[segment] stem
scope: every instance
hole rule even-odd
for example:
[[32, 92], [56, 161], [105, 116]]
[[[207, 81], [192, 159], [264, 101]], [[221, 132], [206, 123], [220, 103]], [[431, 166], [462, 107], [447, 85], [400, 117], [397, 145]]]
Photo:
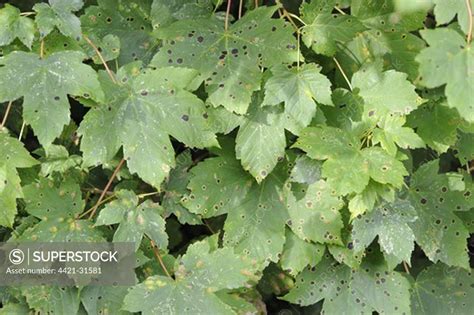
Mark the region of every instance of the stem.
[[24, 120], [20, 131], [20, 132], [18, 140], [19, 140], [21, 141], [23, 134], [26, 124], [26, 123]]
[[466, 0], [466, 4], [469, 17], [469, 28], [467, 36], [467, 42], [468, 46], [470, 44], [472, 39], [473, 25], [473, 15], [471, 3], [471, 0]]
[[161, 193], [159, 192], [152, 192], [150, 193], [146, 193], [138, 195], [138, 198], [141, 199], [146, 197], [156, 195]]
[[161, 267], [167, 276], [172, 279], [172, 278], [165, 265], [159, 252], [159, 248], [158, 247], [154, 242], [154, 241], [150, 239], [150, 242], [155, 256]]
[[335, 5], [334, 9], [343, 15], [345, 15], [347, 14], [338, 7], [336, 6]]
[[106, 62], [101, 53], [97, 47], [86, 35], [83, 36], [86, 41], [94, 50], [98, 56], [104, 66], [106, 70], [113, 83], [118, 84], [112, 72], [108, 66]]
[[297, 34], [297, 50], [298, 54], [297, 63], [297, 68], [299, 71], [300, 67], [300, 57], [301, 53], [300, 40], [301, 34], [300, 36], [300, 32], [298, 29]]
[[[81, 219], [82, 218], [91, 212], [94, 208], [93, 206], [92, 208], [91, 208], [84, 212], [79, 216], [78, 215], [77, 219]], [[107, 198], [103, 200], [102, 201], [99, 205], [103, 204], [111, 200], [111, 199], [115, 198], [115, 194], [112, 195]]]
[[232, 0], [227, 0], [227, 6], [225, 18], [225, 31], [229, 30], [228, 29], [229, 20], [230, 10], [231, 8]]
[[407, 263], [404, 261], [403, 260], [403, 265], [406, 273], [409, 274], [410, 274], [410, 273]]
[[336, 64], [336, 65], [343, 76], [351, 91], [353, 90], [353, 88], [346, 74], [342, 68], [338, 61], [334, 56], [333, 59]]
[[240, 0], [239, 4], [238, 15], [239, 20], [242, 16], [243, 2], [243, 0]]
[[7, 108], [1, 124], [0, 126], [0, 130], [5, 126], [7, 119], [13, 103], [13, 101], [10, 101], [7, 106]]
[[44, 57], [44, 40], [45, 39], [41, 40], [40, 49], [40, 58], [43, 59]]
[[123, 165], [125, 161], [125, 159], [121, 159], [121, 160], [115, 169], [112, 175], [107, 183], [98, 200], [95, 206], [92, 208], [91, 213], [89, 216], [89, 219], [91, 219], [95, 214], [100, 203], [105, 196], [111, 185], [116, 176]]
[[259, 6], [259, 0], [255, 0], [255, 8], [258, 8]]
[[19, 14], [21, 15], [19, 16], [27, 16], [34, 15], [37, 13], [35, 12], [23, 12]]

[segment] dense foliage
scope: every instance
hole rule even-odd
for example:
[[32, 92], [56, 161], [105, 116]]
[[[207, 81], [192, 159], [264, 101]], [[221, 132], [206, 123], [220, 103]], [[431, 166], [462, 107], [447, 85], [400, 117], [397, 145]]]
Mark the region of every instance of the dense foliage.
[[133, 241], [137, 252], [136, 285], [131, 287], [78, 287], [32, 286], [2, 287], [0, 314], [52, 313], [57, 314], [251, 314], [255, 313], [312, 314], [471, 314], [474, 307], [474, 277], [469, 266], [474, 224], [473, 170], [474, 166], [474, 58], [472, 0], [313, 0], [309, 1], [169, 0], [51, 0], [47, 1], [12, 1], [0, 8], [0, 204], [0, 240], [45, 241]]

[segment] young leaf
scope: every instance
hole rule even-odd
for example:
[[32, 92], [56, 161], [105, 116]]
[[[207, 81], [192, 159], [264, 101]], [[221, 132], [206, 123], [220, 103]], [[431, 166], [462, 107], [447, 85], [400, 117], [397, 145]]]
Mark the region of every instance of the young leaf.
[[83, 0], [49, 0], [49, 5], [45, 3], [37, 3], [33, 8], [37, 13], [35, 21], [38, 26], [40, 33], [40, 37], [43, 38], [50, 34], [54, 27], [57, 27], [62, 34], [77, 40], [81, 39], [81, 24], [79, 19], [73, 12], [79, 11], [83, 5]]
[[35, 30], [34, 23], [30, 18], [21, 16], [20, 14], [20, 10], [10, 4], [6, 3], [4, 8], [0, 9], [0, 46], [5, 46], [10, 44], [17, 38], [26, 46], [30, 49], [33, 42]]
[[60, 134], [63, 128], [70, 120], [68, 95], [90, 98], [96, 101], [103, 101], [104, 96], [95, 71], [89, 66], [82, 63], [85, 57], [83, 53], [75, 51], [65, 51], [52, 54], [43, 60], [37, 54], [16, 51], [6, 56], [0, 60], [0, 102], [18, 99], [23, 96], [23, 117], [26, 122], [31, 125], [41, 144], [47, 148]]
[[131, 242], [135, 244], [135, 249], [138, 249], [144, 235], [148, 237], [161, 249], [167, 249], [168, 243], [168, 236], [165, 231], [165, 221], [160, 215], [160, 206], [149, 201], [138, 204], [138, 198], [133, 192], [124, 190], [117, 193], [119, 199], [108, 203], [106, 207], [100, 211], [95, 226], [119, 224], [113, 238], [114, 242]]
[[462, 36], [454, 30], [446, 28], [431, 30], [421, 30], [420, 34], [430, 47], [423, 49], [416, 59], [420, 64], [420, 73], [421, 77], [420, 82], [423, 86], [430, 88], [446, 85], [445, 93], [448, 100], [449, 107], [456, 108], [461, 116], [468, 122], [474, 122], [474, 106], [472, 102], [472, 88], [474, 85], [474, 74], [469, 70], [474, 61], [474, 43], [467, 43]]

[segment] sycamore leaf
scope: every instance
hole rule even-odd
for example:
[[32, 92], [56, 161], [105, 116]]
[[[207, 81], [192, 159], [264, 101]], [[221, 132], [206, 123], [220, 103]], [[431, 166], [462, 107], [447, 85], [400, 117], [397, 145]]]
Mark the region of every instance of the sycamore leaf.
[[103, 241], [101, 233], [93, 225], [90, 221], [77, 219], [77, 217], [83, 210], [84, 206], [79, 185], [69, 180], [65, 181], [60, 185], [55, 185], [53, 181], [42, 178], [40, 178], [39, 182], [28, 185], [24, 189], [26, 208], [27, 212], [41, 220], [40, 222], [25, 230], [18, 239], [19, 241], [58, 242], [84, 242]]
[[231, 248], [223, 248], [212, 250], [205, 240], [191, 245], [184, 256], [175, 263], [175, 279], [162, 276], [152, 276], [130, 290], [124, 301], [124, 309], [133, 312], [140, 312], [144, 315], [161, 314], [234, 314], [230, 306], [222, 301], [216, 294], [217, 291], [225, 289], [234, 289], [245, 286], [253, 277], [253, 267], [250, 263], [234, 253]]
[[357, 217], [353, 222], [352, 237], [355, 251], [363, 250], [371, 244], [374, 239], [378, 236], [378, 241], [386, 259], [389, 269], [393, 269], [395, 266], [404, 261], [410, 264], [411, 254], [414, 249], [414, 242], [415, 238], [414, 233], [408, 223], [416, 220], [416, 213], [410, 202], [402, 200], [396, 200], [392, 203], [383, 203], [379, 205], [371, 211]]
[[438, 263], [428, 267], [419, 273], [413, 286], [412, 299], [412, 314], [416, 315], [429, 314], [469, 314], [474, 307], [474, 300], [472, 299], [474, 278], [472, 271], [467, 271], [463, 269], [450, 267]]
[[98, 5], [88, 6], [85, 11], [85, 14], [81, 16], [82, 31], [89, 37], [94, 36], [98, 38], [103, 38], [111, 33], [119, 38], [121, 45], [120, 55], [118, 59], [119, 64], [123, 65], [133, 61], [140, 60], [147, 62], [151, 59], [156, 49], [157, 43], [151, 38], [152, 28], [150, 22], [150, 18], [151, 1], [137, 0], [97, 0]]
[[47, 36], [56, 26], [62, 34], [66, 36], [71, 37], [77, 40], [81, 39], [81, 24], [79, 19], [73, 12], [79, 11], [83, 5], [83, 0], [49, 0], [49, 4], [43, 3], [38, 3], [32, 8], [37, 14], [35, 20], [40, 32], [40, 37], [43, 38]]
[[[470, 25], [469, 20], [469, 12], [467, 6], [468, 2], [471, 6], [471, 10], [474, 11], [474, 3], [461, 0], [431, 0], [435, 3], [434, 12], [435, 16], [437, 25], [447, 24], [453, 20], [455, 16], [457, 16], [457, 20], [462, 30], [466, 34], [468, 34]], [[471, 32], [473, 31], [471, 28]]]
[[224, 237], [224, 245], [235, 249], [236, 251], [266, 264], [271, 261], [276, 262], [285, 242], [285, 223], [288, 219], [288, 215], [286, 207], [286, 193], [284, 187], [285, 172], [284, 167], [280, 166], [269, 175], [262, 183], [258, 184], [254, 183], [243, 200], [228, 214], [224, 227], [225, 232]]
[[367, 28], [356, 18], [350, 15], [330, 14], [335, 5], [330, 4], [326, 5], [327, 1], [320, 2], [318, 1], [313, 1], [309, 3], [303, 2], [301, 9], [301, 17], [306, 24], [302, 30], [302, 39], [305, 45], [312, 48], [317, 53], [329, 56], [335, 55], [338, 46], [350, 41], [356, 34], [365, 30]]
[[408, 127], [403, 127], [406, 120], [404, 116], [396, 115], [387, 115], [381, 118], [378, 123], [379, 128], [375, 129], [373, 133], [373, 140], [375, 144], [380, 143], [383, 149], [393, 156], [395, 156], [397, 152], [397, 146], [406, 149], [424, 148], [424, 141], [416, 134], [414, 130]]
[[241, 164], [245, 170], [250, 172], [259, 183], [267, 177], [272, 171], [279, 161], [283, 159], [285, 153], [286, 141], [284, 125], [285, 124], [284, 117], [278, 108], [261, 106], [261, 99], [259, 95], [255, 95], [253, 99], [248, 115], [244, 118], [236, 137], [236, 157], [241, 160]]
[[[407, 118], [407, 125], [412, 128], [416, 128], [417, 135], [430, 147], [440, 153], [444, 153], [450, 148], [448, 147], [455, 145], [457, 138], [457, 129], [462, 120], [458, 113], [455, 109], [447, 107], [445, 102], [434, 102], [434, 101], [426, 104], [413, 111]], [[432, 127], [436, 125], [436, 129]]]
[[24, 148], [22, 143], [16, 139], [9, 136], [6, 132], [0, 131], [0, 226], [12, 227], [13, 222], [17, 211], [16, 199], [24, 197], [20, 183], [20, 178], [17, 171], [17, 168], [28, 168], [38, 163], [29, 155], [28, 151]]
[[144, 235], [148, 237], [161, 249], [166, 249], [168, 245], [168, 236], [165, 231], [165, 221], [160, 215], [160, 206], [148, 200], [138, 205], [138, 197], [131, 191], [124, 190], [117, 192], [118, 199], [109, 203], [101, 210], [96, 222], [95, 226], [119, 224], [113, 238], [114, 242], [131, 242], [135, 244], [135, 249], [138, 249]]
[[294, 166], [291, 171], [290, 178], [292, 182], [304, 184], [312, 184], [321, 179], [321, 172], [322, 162], [308, 158], [305, 154], [297, 157], [294, 163]]
[[307, 152], [310, 158], [321, 160], [327, 160], [323, 163], [322, 172], [323, 177], [327, 178], [329, 185], [335, 189], [339, 194], [344, 195], [352, 192], [361, 193], [368, 184], [371, 178], [375, 181], [382, 184], [390, 184], [396, 187], [401, 187], [403, 183], [403, 176], [408, 175], [407, 171], [402, 163], [389, 155], [379, 147], [372, 147], [360, 149], [360, 145], [355, 137], [351, 134], [340, 129], [331, 127], [309, 127], [304, 129], [294, 146]]
[[372, 210], [375, 204], [381, 197], [385, 200], [390, 202], [394, 200], [394, 190], [384, 185], [371, 180], [362, 192], [357, 194], [350, 199], [348, 206], [349, 211], [351, 214], [351, 219], [368, 211]]
[[449, 265], [469, 268], [466, 239], [469, 237], [469, 233], [462, 221], [453, 211], [469, 211], [474, 205], [474, 194], [471, 190], [472, 186], [466, 187], [460, 178], [452, 178], [447, 174], [438, 174], [438, 159], [422, 165], [414, 174], [410, 188], [410, 199], [416, 211], [418, 220], [408, 223], [415, 235], [416, 241], [431, 261], [435, 262], [441, 261]]
[[23, 287], [22, 286], [21, 291], [31, 309], [34, 309], [37, 313], [66, 314], [76, 314], [79, 312], [80, 302], [78, 289], [74, 287], [63, 287], [47, 285]]
[[69, 153], [65, 147], [60, 145], [53, 145], [55, 144], [49, 146], [47, 152], [45, 152], [45, 156], [41, 159], [41, 170], [40, 174], [46, 177], [52, 174], [57, 172], [62, 174], [66, 173], [69, 169], [74, 168], [80, 166], [82, 160], [80, 156], [74, 155], [69, 156]]
[[10, 4], [6, 3], [4, 8], [0, 9], [0, 46], [5, 46], [10, 44], [17, 38], [26, 46], [30, 49], [33, 42], [35, 30], [34, 24], [32, 20], [28, 17], [20, 16], [20, 10]]
[[294, 233], [302, 239], [308, 241], [332, 244], [341, 244], [341, 230], [343, 226], [340, 210], [344, 204], [341, 197], [337, 195], [326, 181], [320, 180], [308, 186], [305, 196], [298, 200], [291, 194], [288, 198], [288, 205], [289, 219], [288, 224]]
[[312, 267], [319, 263], [323, 256], [324, 252], [324, 246], [322, 245], [304, 241], [289, 229], [286, 229], [286, 240], [280, 261], [281, 267], [293, 276], [295, 276], [308, 266]]
[[375, 115], [379, 117], [387, 113], [394, 113], [407, 114], [414, 110], [418, 105], [418, 101], [419, 97], [415, 91], [415, 86], [410, 83], [407, 79], [407, 74], [391, 70], [383, 72], [379, 69], [380, 65], [367, 65], [352, 76], [352, 85], [360, 90], [359, 93], [364, 100], [365, 104], [365, 111], [369, 117]]
[[322, 261], [315, 267], [306, 269], [297, 277], [295, 286], [288, 294], [283, 297], [284, 300], [304, 306], [310, 305], [324, 299], [323, 306], [323, 313], [328, 314], [370, 314], [374, 311], [387, 314], [410, 313], [410, 306], [409, 281], [399, 273], [386, 268], [382, 260], [367, 259], [358, 270], [352, 270], [345, 265], [337, 263], [327, 253]]
[[[142, 72], [139, 63], [132, 63], [119, 70], [117, 76], [122, 85], [112, 85], [105, 74], [101, 72], [101, 81], [110, 83], [103, 85], [106, 95], [107, 105], [97, 106], [87, 113], [78, 131], [82, 136], [81, 149], [84, 154], [84, 161], [86, 165], [96, 165], [100, 163], [105, 163], [112, 159], [122, 145], [128, 167], [132, 173], [136, 173], [146, 182], [158, 188], [171, 169], [175, 165], [174, 152], [169, 135], [191, 147], [209, 147], [218, 145], [215, 136], [211, 131], [205, 116], [205, 107], [201, 100], [186, 89], [196, 75], [195, 71], [187, 69], [173, 68], [166, 68], [155, 70], [148, 69]], [[104, 132], [104, 128], [109, 128], [108, 132]]]
[[332, 105], [331, 92], [331, 83], [324, 75], [320, 73], [320, 69], [314, 64], [306, 64], [298, 68], [289, 68], [282, 65], [271, 69], [272, 75], [265, 85], [265, 97], [263, 101], [263, 105], [276, 105], [283, 102], [285, 103], [285, 113], [298, 123], [299, 128], [307, 127], [316, 113], [316, 105], [315, 101], [327, 105]]
[[432, 30], [421, 30], [420, 34], [430, 47], [423, 49], [416, 59], [420, 64], [420, 83], [426, 87], [433, 88], [447, 84], [446, 85], [445, 93], [448, 100], [448, 106], [457, 109], [460, 115], [468, 122], [474, 122], [474, 106], [472, 101], [473, 97], [474, 76], [471, 65], [474, 63], [474, 43], [468, 44], [462, 36], [454, 30], [446, 28]]
[[60, 135], [63, 128], [70, 120], [68, 95], [89, 98], [98, 101], [102, 101], [104, 96], [95, 71], [89, 66], [82, 63], [86, 55], [77, 51], [65, 51], [52, 54], [45, 59], [41, 59], [36, 54], [17, 51], [9, 54], [0, 61], [0, 102], [18, 99], [23, 96], [23, 117], [26, 122], [31, 125], [41, 144], [46, 147], [52, 143], [56, 137]]
[[290, 26], [281, 19], [270, 19], [276, 10], [276, 6], [271, 7], [263, 7], [250, 11], [225, 31], [223, 21], [216, 18], [184, 20], [178, 21], [163, 29], [158, 30], [158, 37], [164, 40], [164, 44], [152, 61], [152, 66], [175, 66], [195, 68], [200, 72], [201, 78], [205, 80], [206, 89], [209, 95], [208, 101], [216, 107], [222, 105], [228, 110], [241, 114], [245, 113], [251, 101], [252, 93], [260, 88], [261, 73], [260, 66], [269, 67], [283, 63], [291, 63], [297, 60], [296, 42]]
[[151, 15], [153, 27], [155, 29], [165, 27], [178, 20], [210, 17], [213, 9], [213, 2], [210, 0], [154, 0], [151, 9]]
[[122, 306], [123, 300], [129, 289], [125, 286], [87, 286], [81, 289], [80, 295], [81, 301], [88, 314], [103, 314], [108, 312], [119, 315], [126, 315], [130, 313], [122, 310]]
[[468, 133], [462, 132], [460, 131], [459, 133], [457, 142], [455, 147], [457, 152], [456, 155], [463, 165], [467, 165], [470, 161], [474, 160], [474, 133]]

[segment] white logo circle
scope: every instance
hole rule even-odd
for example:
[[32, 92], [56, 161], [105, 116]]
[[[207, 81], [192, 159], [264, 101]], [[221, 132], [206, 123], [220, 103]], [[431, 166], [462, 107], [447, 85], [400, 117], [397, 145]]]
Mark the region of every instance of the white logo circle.
[[12, 264], [17, 265], [21, 264], [24, 260], [24, 253], [22, 250], [18, 249], [14, 249], [10, 251], [9, 255], [9, 259]]

